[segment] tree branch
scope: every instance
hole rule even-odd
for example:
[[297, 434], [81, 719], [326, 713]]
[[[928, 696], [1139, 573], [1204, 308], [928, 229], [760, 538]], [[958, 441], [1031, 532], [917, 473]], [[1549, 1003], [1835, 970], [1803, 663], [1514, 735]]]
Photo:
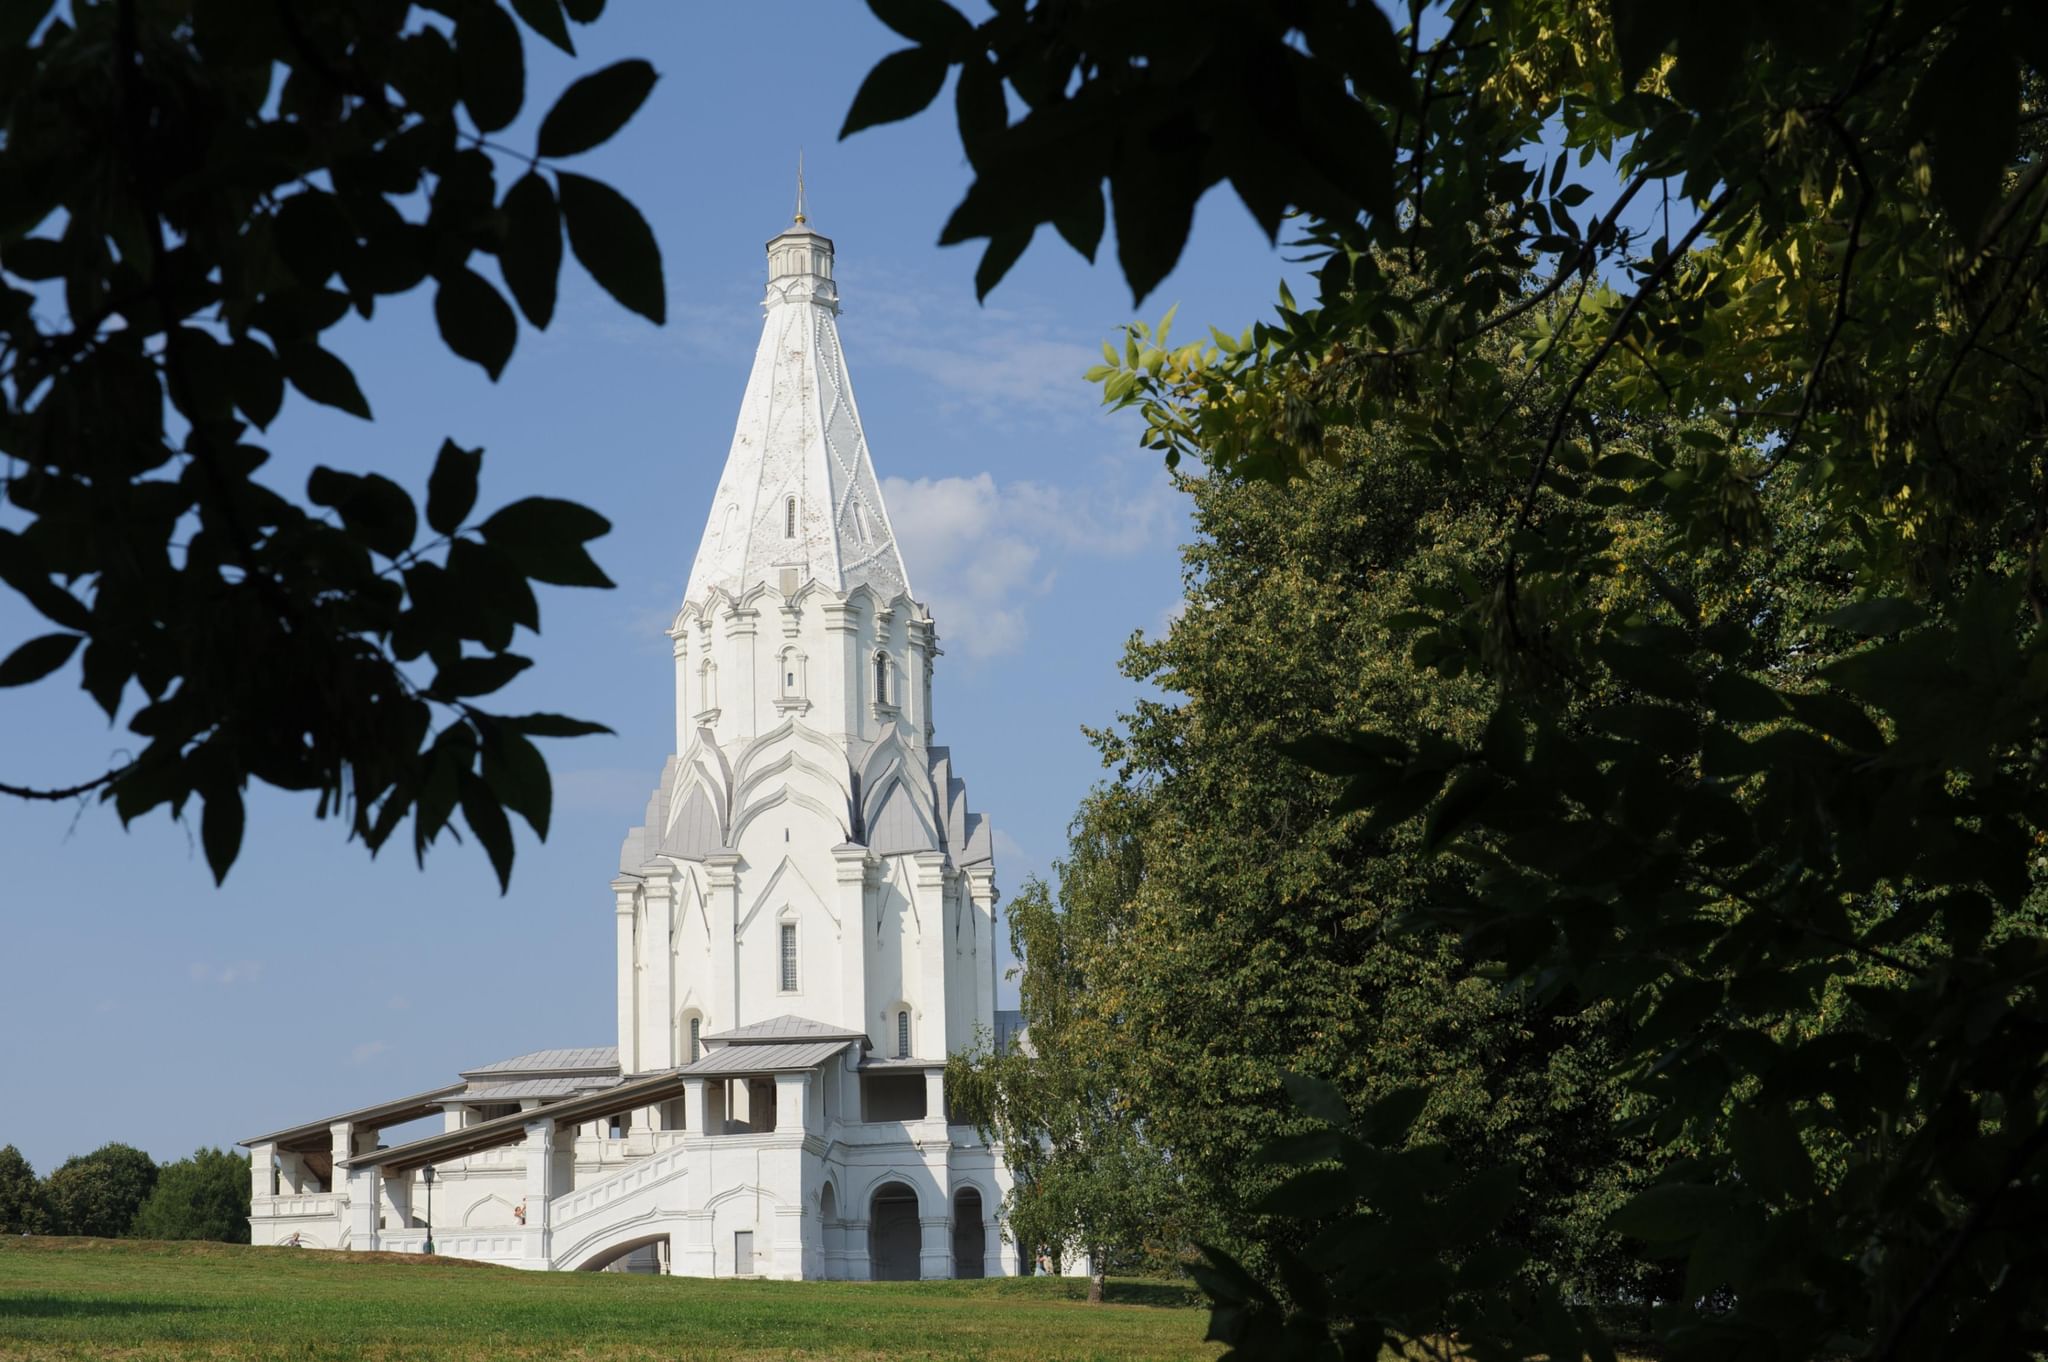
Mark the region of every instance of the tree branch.
[[87, 781], [69, 787], [54, 789], [40, 789], [0, 783], [0, 794], [24, 800], [39, 801], [60, 801], [81, 795], [106, 785], [126, 774], [133, 767], [131, 763], [110, 770]]

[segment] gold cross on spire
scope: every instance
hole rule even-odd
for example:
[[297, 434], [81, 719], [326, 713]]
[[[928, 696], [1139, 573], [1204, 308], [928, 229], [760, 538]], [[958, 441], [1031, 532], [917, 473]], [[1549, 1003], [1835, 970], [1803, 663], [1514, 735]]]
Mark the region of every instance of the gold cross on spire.
[[803, 153], [800, 147], [797, 180], [796, 207], [794, 217], [794, 223], [799, 225], [804, 224], [807, 220], [804, 208], [805, 189], [804, 182]]

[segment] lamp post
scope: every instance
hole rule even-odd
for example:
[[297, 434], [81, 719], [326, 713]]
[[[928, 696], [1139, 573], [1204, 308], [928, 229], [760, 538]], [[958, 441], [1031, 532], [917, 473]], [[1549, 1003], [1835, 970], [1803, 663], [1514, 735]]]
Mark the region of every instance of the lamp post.
[[426, 1236], [422, 1252], [430, 1255], [434, 1253], [432, 1210], [432, 1189], [435, 1177], [435, 1169], [431, 1164], [423, 1167], [422, 1174], [427, 1190]]

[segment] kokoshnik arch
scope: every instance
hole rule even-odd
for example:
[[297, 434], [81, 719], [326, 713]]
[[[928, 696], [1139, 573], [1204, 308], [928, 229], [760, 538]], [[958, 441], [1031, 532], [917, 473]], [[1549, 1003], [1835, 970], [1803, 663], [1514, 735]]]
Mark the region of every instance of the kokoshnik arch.
[[[995, 1011], [995, 886], [989, 822], [971, 810], [948, 749], [933, 745], [934, 622], [913, 594], [876, 478], [840, 348], [833, 245], [797, 215], [769, 244], [765, 320], [737, 426], [680, 609], [672, 622], [677, 741], [640, 825], [627, 833], [612, 888], [617, 978], [617, 1046], [539, 1051], [468, 1070], [446, 1087], [245, 1140], [252, 1153], [254, 1243], [419, 1251], [427, 1240], [425, 1168], [433, 1167], [435, 1251], [540, 1270], [624, 1266], [701, 1276], [931, 1278], [1015, 1273], [1018, 1263], [995, 1218], [1011, 1181], [1000, 1150], [946, 1117], [944, 1057], [987, 1034], [1006, 1044], [1016, 1019]], [[378, 1130], [439, 1113], [441, 1133], [380, 1148]]]

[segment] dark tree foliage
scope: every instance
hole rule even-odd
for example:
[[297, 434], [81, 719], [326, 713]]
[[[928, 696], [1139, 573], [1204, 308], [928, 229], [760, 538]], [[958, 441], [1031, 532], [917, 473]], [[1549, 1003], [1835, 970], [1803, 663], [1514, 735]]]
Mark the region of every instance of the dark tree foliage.
[[58, 1235], [117, 1237], [128, 1233], [138, 1211], [155, 1187], [159, 1171], [147, 1153], [116, 1141], [93, 1152], [69, 1158], [45, 1179], [42, 1190], [46, 1212], [45, 1232]]
[[41, 1188], [31, 1165], [13, 1144], [0, 1147], [0, 1235], [17, 1235], [41, 1232], [44, 1224]]
[[201, 1147], [191, 1156], [160, 1166], [154, 1189], [138, 1210], [127, 1232], [135, 1237], [153, 1239], [189, 1239], [236, 1243], [250, 1243], [251, 1180], [249, 1158], [224, 1149]]
[[[944, 239], [986, 238], [985, 290], [1047, 221], [1085, 252], [1098, 240], [1106, 183], [1126, 276], [1142, 296], [1178, 258], [1196, 198], [1225, 178], [1270, 232], [1296, 210], [1321, 294], [1238, 336], [1177, 348], [1138, 326], [1103, 374], [1108, 398], [1143, 410], [1151, 446], [1214, 468], [1279, 478], [1345, 454], [1333, 431], [1388, 420], [1417, 459], [1482, 476], [1501, 507], [1502, 540], [1388, 622], [1388, 642], [1449, 679], [1482, 674], [1503, 690], [1482, 733], [1328, 728], [1289, 749], [1348, 785], [1347, 798], [1473, 872], [1436, 917], [1537, 996], [1617, 1009], [1630, 1023], [1623, 1066], [1658, 1135], [1691, 1147], [1613, 1221], [1683, 1275], [1658, 1328], [1674, 1358], [2031, 1356], [2048, 1348], [2048, 1283], [2028, 1267], [2048, 1223], [2048, 947], [2038, 914], [2048, 855], [2048, 161], [2042, 143], [2048, 9], [2026, 0], [1833, 0], [1822, 4], [1415, 0], [1397, 26], [1364, 0], [1145, 6], [1008, 0], [977, 26], [936, 0], [876, 0], [877, 13], [917, 45], [889, 68], [920, 75], [922, 101], [861, 92], [849, 128], [911, 113], [960, 66], [958, 120], [976, 177]], [[1244, 1355], [1375, 1354], [1386, 1339], [1443, 1339], [1473, 1358], [1606, 1355], [1599, 1332], [1546, 1293], [1499, 1294], [1453, 1207], [1460, 1189], [1411, 1166], [1406, 1108], [1357, 1114], [1304, 1088], [1325, 1120], [1320, 1143], [1324, 1241], [1279, 1290], [1218, 1261], [1216, 1330]], [[1772, 487], [1796, 489], [1850, 601], [1823, 619], [1819, 669], [1754, 667], [1775, 622], [1750, 599], [1685, 586], [1687, 557], [1727, 544], [1769, 559], [1788, 529], [1767, 506]], [[1632, 573], [1655, 588], [1639, 607], [1605, 609], [1610, 582]], [[1502, 338], [1554, 377], [1537, 386], [1488, 351]], [[1614, 533], [1617, 507], [1662, 524], [1647, 548]]]
[[514, 856], [510, 812], [546, 836], [552, 788], [534, 739], [603, 731], [561, 715], [495, 715], [481, 703], [530, 664], [512, 649], [517, 629], [540, 625], [532, 583], [608, 587], [584, 545], [609, 527], [586, 507], [540, 496], [479, 511], [480, 450], [445, 441], [418, 495], [379, 475], [278, 464], [258, 441], [290, 391], [369, 420], [371, 403], [323, 336], [351, 311], [369, 320], [380, 298], [430, 286], [440, 334], [453, 352], [499, 377], [516, 346], [520, 314], [540, 328], [552, 317], [564, 244], [619, 303], [659, 323], [666, 310], [658, 250], [641, 215], [611, 187], [552, 164], [603, 143], [633, 115], [655, 79], [646, 62], [625, 61], [580, 78], [546, 114], [531, 152], [489, 140], [521, 111], [525, 93], [522, 26], [566, 51], [603, 0], [336, 0], [284, 4], [255, 0], [13, 0], [0, 13], [0, 476], [12, 514], [0, 535], [0, 577], [51, 625], [0, 660], [0, 686], [29, 684], [79, 659], [84, 690], [111, 719], [126, 714], [138, 748], [115, 768], [55, 791], [0, 785], [13, 797], [60, 798], [96, 791], [124, 818], [199, 800], [201, 843], [216, 878], [236, 859], [248, 781], [310, 792], [374, 853], [409, 817], [420, 857], [459, 811], [504, 884]]

